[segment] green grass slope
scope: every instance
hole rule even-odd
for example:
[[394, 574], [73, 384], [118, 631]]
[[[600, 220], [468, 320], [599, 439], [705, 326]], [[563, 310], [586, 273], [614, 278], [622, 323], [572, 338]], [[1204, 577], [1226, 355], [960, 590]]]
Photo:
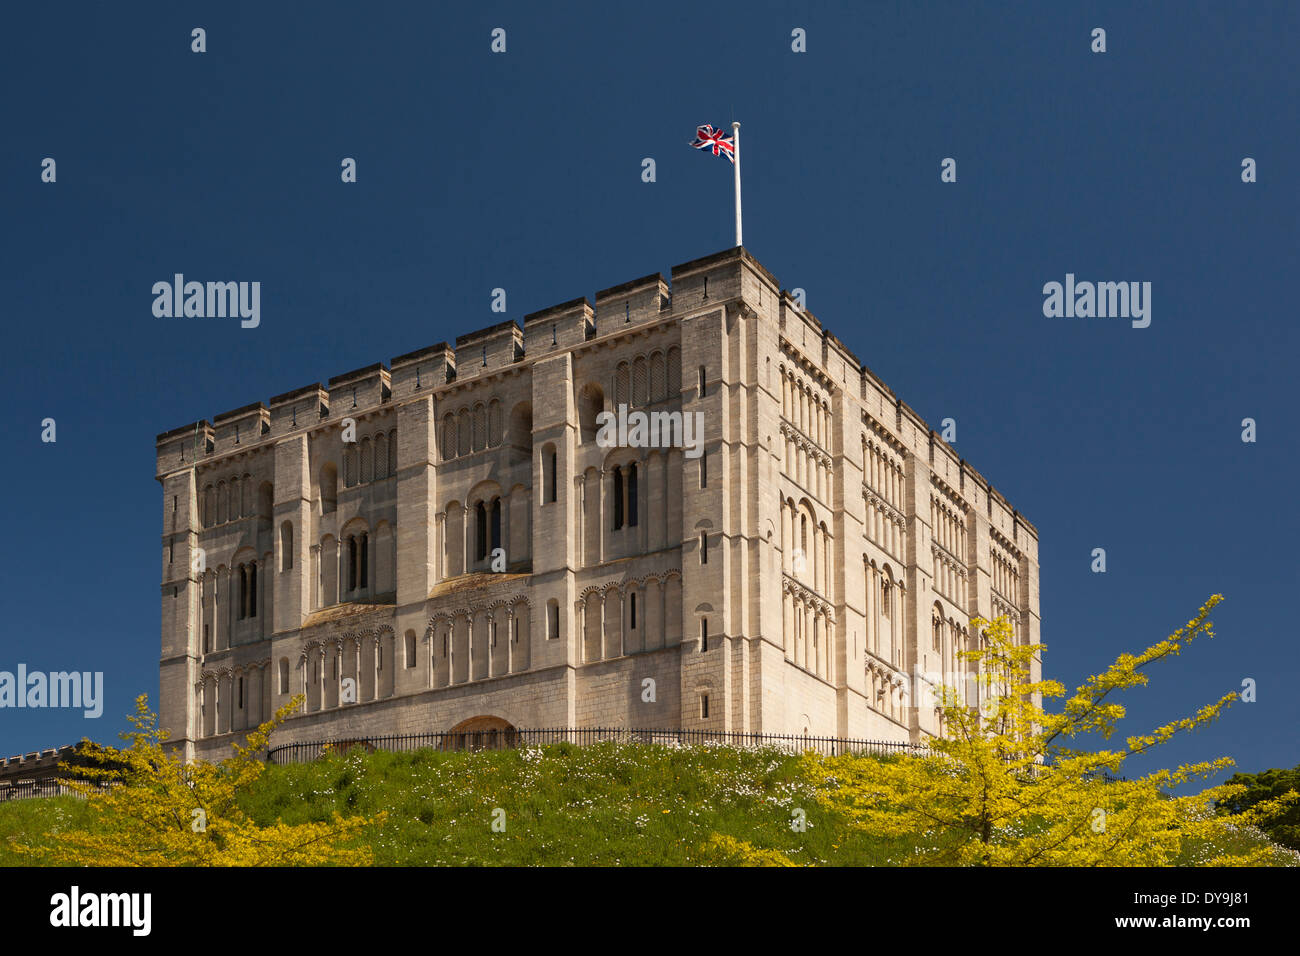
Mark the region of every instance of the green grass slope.
[[[321, 821], [335, 813], [373, 815], [386, 810], [387, 822], [362, 838], [372, 847], [377, 865], [695, 866], [735, 862], [725, 851], [707, 846], [714, 832], [783, 854], [800, 864], [859, 866], [897, 865], [913, 853], [912, 844], [848, 828], [814, 800], [798, 769], [798, 758], [775, 750], [744, 751], [723, 747], [671, 747], [606, 743], [584, 746], [562, 745], [473, 753], [413, 752], [334, 755], [306, 764], [268, 768], [253, 791], [243, 795], [244, 808], [260, 823]], [[68, 828], [94, 826], [85, 802], [68, 797], [0, 803], [0, 866], [30, 865], [14, 848], [15, 843], [44, 844]], [[1209, 858], [1208, 846], [1186, 849], [1183, 864]], [[1234, 834], [1243, 846], [1267, 843], [1259, 834]], [[790, 825], [800, 809], [806, 817], [806, 829], [800, 832]]]

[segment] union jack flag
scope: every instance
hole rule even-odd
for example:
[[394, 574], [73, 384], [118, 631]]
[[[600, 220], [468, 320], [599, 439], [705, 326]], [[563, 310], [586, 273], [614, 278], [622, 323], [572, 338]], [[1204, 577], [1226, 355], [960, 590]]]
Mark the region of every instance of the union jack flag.
[[698, 127], [695, 140], [688, 145], [698, 149], [711, 150], [714, 156], [722, 155], [734, 164], [734, 143], [731, 139], [723, 135], [723, 131], [706, 124]]

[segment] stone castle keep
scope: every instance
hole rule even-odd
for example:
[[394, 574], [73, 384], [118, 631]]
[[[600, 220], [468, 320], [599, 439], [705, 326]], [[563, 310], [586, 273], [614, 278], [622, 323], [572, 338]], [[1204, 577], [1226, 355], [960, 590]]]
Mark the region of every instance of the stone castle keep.
[[[188, 758], [228, 755], [230, 735], [255, 726], [298, 693], [305, 706], [276, 733], [276, 742], [506, 727], [604, 727], [690, 729], [919, 741], [942, 731], [928, 684], [958, 686], [975, 703], [958, 650], [974, 649], [970, 618], [1009, 615], [1021, 641], [1039, 640], [1038, 532], [742, 248], [673, 267], [670, 286], [658, 273], [526, 316], [522, 329], [510, 321], [349, 373], [158, 435], [156, 445], [163, 504], [160, 719]], [[599, 414], [618, 410], [689, 414], [703, 426], [700, 448], [652, 447], [598, 443]]]

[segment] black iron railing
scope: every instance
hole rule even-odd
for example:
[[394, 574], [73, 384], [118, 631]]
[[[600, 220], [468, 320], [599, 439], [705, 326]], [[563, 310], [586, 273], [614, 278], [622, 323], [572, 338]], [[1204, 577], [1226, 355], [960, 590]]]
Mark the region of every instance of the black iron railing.
[[749, 749], [772, 748], [795, 752], [810, 750], [828, 757], [846, 753], [900, 754], [926, 754], [927, 746], [905, 742], [810, 736], [723, 732], [718, 731], [603, 728], [542, 728], [436, 732], [416, 734], [359, 737], [291, 743], [269, 748], [266, 757], [268, 762], [279, 764], [308, 762], [328, 753], [341, 753], [358, 747], [369, 752], [378, 750], [400, 752], [428, 749], [451, 751], [498, 749], [568, 743], [583, 745], [607, 741], [628, 744], [652, 744], [672, 746], [725, 746]]
[[[0, 782], [0, 802], [15, 800], [59, 796], [83, 796], [64, 780], [52, 778], [35, 780], [22, 780], [11, 782]], [[81, 782], [100, 792], [108, 789], [114, 784], [106, 781]]]

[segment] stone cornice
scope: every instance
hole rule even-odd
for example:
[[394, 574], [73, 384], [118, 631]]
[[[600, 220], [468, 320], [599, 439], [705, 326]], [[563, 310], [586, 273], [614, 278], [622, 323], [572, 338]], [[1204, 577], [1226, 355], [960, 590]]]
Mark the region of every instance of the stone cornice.
[[797, 601], [810, 605], [816, 610], [826, 615], [831, 622], [835, 623], [834, 607], [826, 598], [792, 577], [784, 571], [782, 586], [783, 594], [792, 594]]
[[797, 365], [802, 374], [815, 381], [830, 396], [834, 396], [839, 389], [838, 385], [831, 377], [816, 366], [811, 360], [804, 356], [803, 351], [783, 334], [779, 338], [780, 351]]
[[906, 523], [906, 516], [900, 511], [888, 502], [868, 484], [863, 483], [864, 495], [870, 504], [884, 511], [891, 521], [901, 528], [905, 529]]
[[783, 417], [780, 424], [780, 434], [793, 441], [812, 456], [822, 465], [828, 468], [832, 466], [833, 462], [832, 456], [821, 445]]

